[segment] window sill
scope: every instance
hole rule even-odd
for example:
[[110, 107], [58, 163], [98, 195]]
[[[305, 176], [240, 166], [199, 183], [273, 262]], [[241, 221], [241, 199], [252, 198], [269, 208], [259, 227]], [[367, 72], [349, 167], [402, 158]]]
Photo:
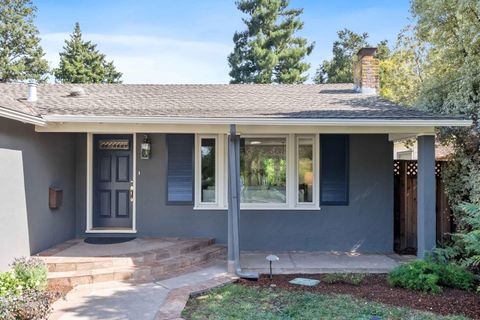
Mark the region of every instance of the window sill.
[[213, 206], [194, 206], [193, 209], [196, 210], [202, 211], [211, 210], [228, 210], [228, 208], [227, 207]]
[[[241, 207], [240, 210], [245, 211], [320, 211], [322, 207], [312, 206], [301, 206], [299, 207]], [[224, 211], [228, 210], [228, 207], [206, 207], [200, 206], [202, 207], [196, 207], [192, 208], [195, 210], [202, 211], [214, 210], [219, 211]]]
[[137, 233], [137, 230], [129, 229], [110, 229], [106, 228], [108, 229], [90, 229], [85, 231], [85, 233], [90, 233], [95, 234], [93, 233], [99, 234], [103, 233], [107, 234], [111, 233], [124, 234], [132, 234]]

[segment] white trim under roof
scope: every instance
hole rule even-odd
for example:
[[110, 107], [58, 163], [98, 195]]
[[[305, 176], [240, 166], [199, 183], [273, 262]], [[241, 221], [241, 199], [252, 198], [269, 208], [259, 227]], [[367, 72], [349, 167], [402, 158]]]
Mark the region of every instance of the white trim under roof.
[[340, 118], [336, 119], [289, 118], [257, 118], [253, 117], [249, 118], [206, 118], [184, 117], [157, 117], [153, 116], [149, 117], [143, 116], [106, 116], [84, 115], [46, 115], [42, 117], [46, 122], [105, 123], [115, 123], [120, 124], [124, 123], [139, 124], [202, 124], [207, 125], [216, 124], [259, 125], [311, 125], [334, 126], [409, 126], [424, 126], [445, 127], [452, 126], [467, 127], [472, 125], [472, 121], [463, 119], [344, 119]]
[[3, 117], [22, 122], [40, 126], [44, 126], [46, 125], [46, 121], [41, 118], [36, 116], [30, 115], [20, 112], [6, 108], [0, 107], [0, 117]]

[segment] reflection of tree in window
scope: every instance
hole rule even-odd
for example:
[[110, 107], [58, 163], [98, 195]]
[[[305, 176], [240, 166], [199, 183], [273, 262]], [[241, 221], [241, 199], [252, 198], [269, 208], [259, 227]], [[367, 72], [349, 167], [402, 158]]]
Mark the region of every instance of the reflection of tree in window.
[[313, 138], [302, 138], [298, 140], [298, 202], [301, 203], [309, 202], [310, 204], [313, 200], [313, 182], [314, 178], [313, 169]]
[[241, 138], [241, 177], [243, 185], [241, 195], [241, 201], [245, 203], [286, 203], [286, 138]]
[[201, 202], [215, 202], [215, 139], [202, 139], [201, 142]]

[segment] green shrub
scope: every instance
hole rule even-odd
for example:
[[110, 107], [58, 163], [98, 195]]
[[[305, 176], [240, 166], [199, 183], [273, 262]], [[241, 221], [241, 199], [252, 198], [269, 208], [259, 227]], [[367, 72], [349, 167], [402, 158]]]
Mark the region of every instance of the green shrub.
[[398, 287], [402, 287], [407, 289], [427, 292], [436, 293], [441, 292], [442, 288], [438, 284], [439, 277], [432, 263], [421, 260], [417, 260], [412, 262], [401, 265], [392, 270], [389, 274], [388, 281], [391, 286]]
[[436, 262], [429, 260], [418, 260], [401, 265], [392, 270], [388, 277], [388, 281], [391, 286], [402, 287], [407, 289], [434, 293], [438, 293], [442, 291], [442, 286], [462, 289], [466, 290], [471, 289], [475, 280], [473, 275], [462, 267], [451, 263], [445, 264]]
[[47, 285], [47, 276], [48, 270], [46, 264], [42, 261], [38, 259], [34, 258], [27, 258], [23, 257], [14, 260], [12, 264], [12, 270], [15, 276], [20, 282], [24, 288], [44, 290]]
[[323, 277], [322, 280], [327, 283], [333, 284], [334, 283], [342, 283], [354, 285], [358, 285], [362, 283], [366, 277], [366, 275], [361, 273], [331, 273], [333, 274], [328, 274]]
[[475, 278], [473, 274], [462, 267], [458, 265], [451, 263], [446, 264], [437, 264], [438, 266], [439, 284], [446, 287], [456, 288], [460, 289], [467, 290], [471, 289], [475, 281]]
[[12, 272], [4, 272], [0, 273], [0, 297], [4, 296], [10, 293], [16, 294], [20, 294], [22, 289], [22, 285], [20, 281], [15, 276]]
[[19, 258], [14, 260], [11, 266], [12, 270], [9, 272], [0, 273], [0, 319], [5, 320], [19, 320], [46, 319], [51, 310], [51, 304], [54, 298], [58, 297], [58, 295], [45, 290], [47, 285], [47, 267], [41, 260], [33, 258]]
[[0, 319], [5, 320], [22, 320], [43, 319], [47, 319], [51, 311], [51, 302], [55, 295], [47, 291], [35, 289], [27, 289], [18, 295], [10, 293], [3, 297], [0, 297]]

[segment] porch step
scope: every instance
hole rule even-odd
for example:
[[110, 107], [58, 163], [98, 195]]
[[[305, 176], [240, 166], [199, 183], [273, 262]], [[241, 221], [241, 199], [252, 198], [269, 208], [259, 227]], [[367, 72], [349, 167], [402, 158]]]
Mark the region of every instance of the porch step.
[[49, 272], [62, 272], [88, 270], [92, 270], [116, 267], [129, 267], [143, 264], [149, 262], [153, 262], [196, 251], [214, 244], [215, 240], [212, 238], [204, 239], [191, 239], [183, 240], [167, 247], [144, 251], [113, 256], [87, 257], [40, 256], [38, 257], [47, 264]]
[[[212, 244], [207, 246], [197, 246], [192, 251], [192, 246], [180, 246], [178, 249], [179, 254], [174, 256], [157, 259], [150, 261], [148, 259], [128, 265], [123, 265], [114, 259], [126, 259], [124, 258], [114, 258], [111, 266], [104, 261], [84, 262], [98, 267], [94, 268], [77, 269], [72, 271], [57, 271], [49, 272], [48, 279], [51, 284], [68, 285], [74, 287], [78, 285], [109, 281], [125, 281], [129, 280], [138, 281], [156, 281], [170, 275], [179, 273], [186, 269], [209, 262], [226, 254], [226, 247]], [[75, 267], [84, 266], [80, 263], [75, 263]]]

